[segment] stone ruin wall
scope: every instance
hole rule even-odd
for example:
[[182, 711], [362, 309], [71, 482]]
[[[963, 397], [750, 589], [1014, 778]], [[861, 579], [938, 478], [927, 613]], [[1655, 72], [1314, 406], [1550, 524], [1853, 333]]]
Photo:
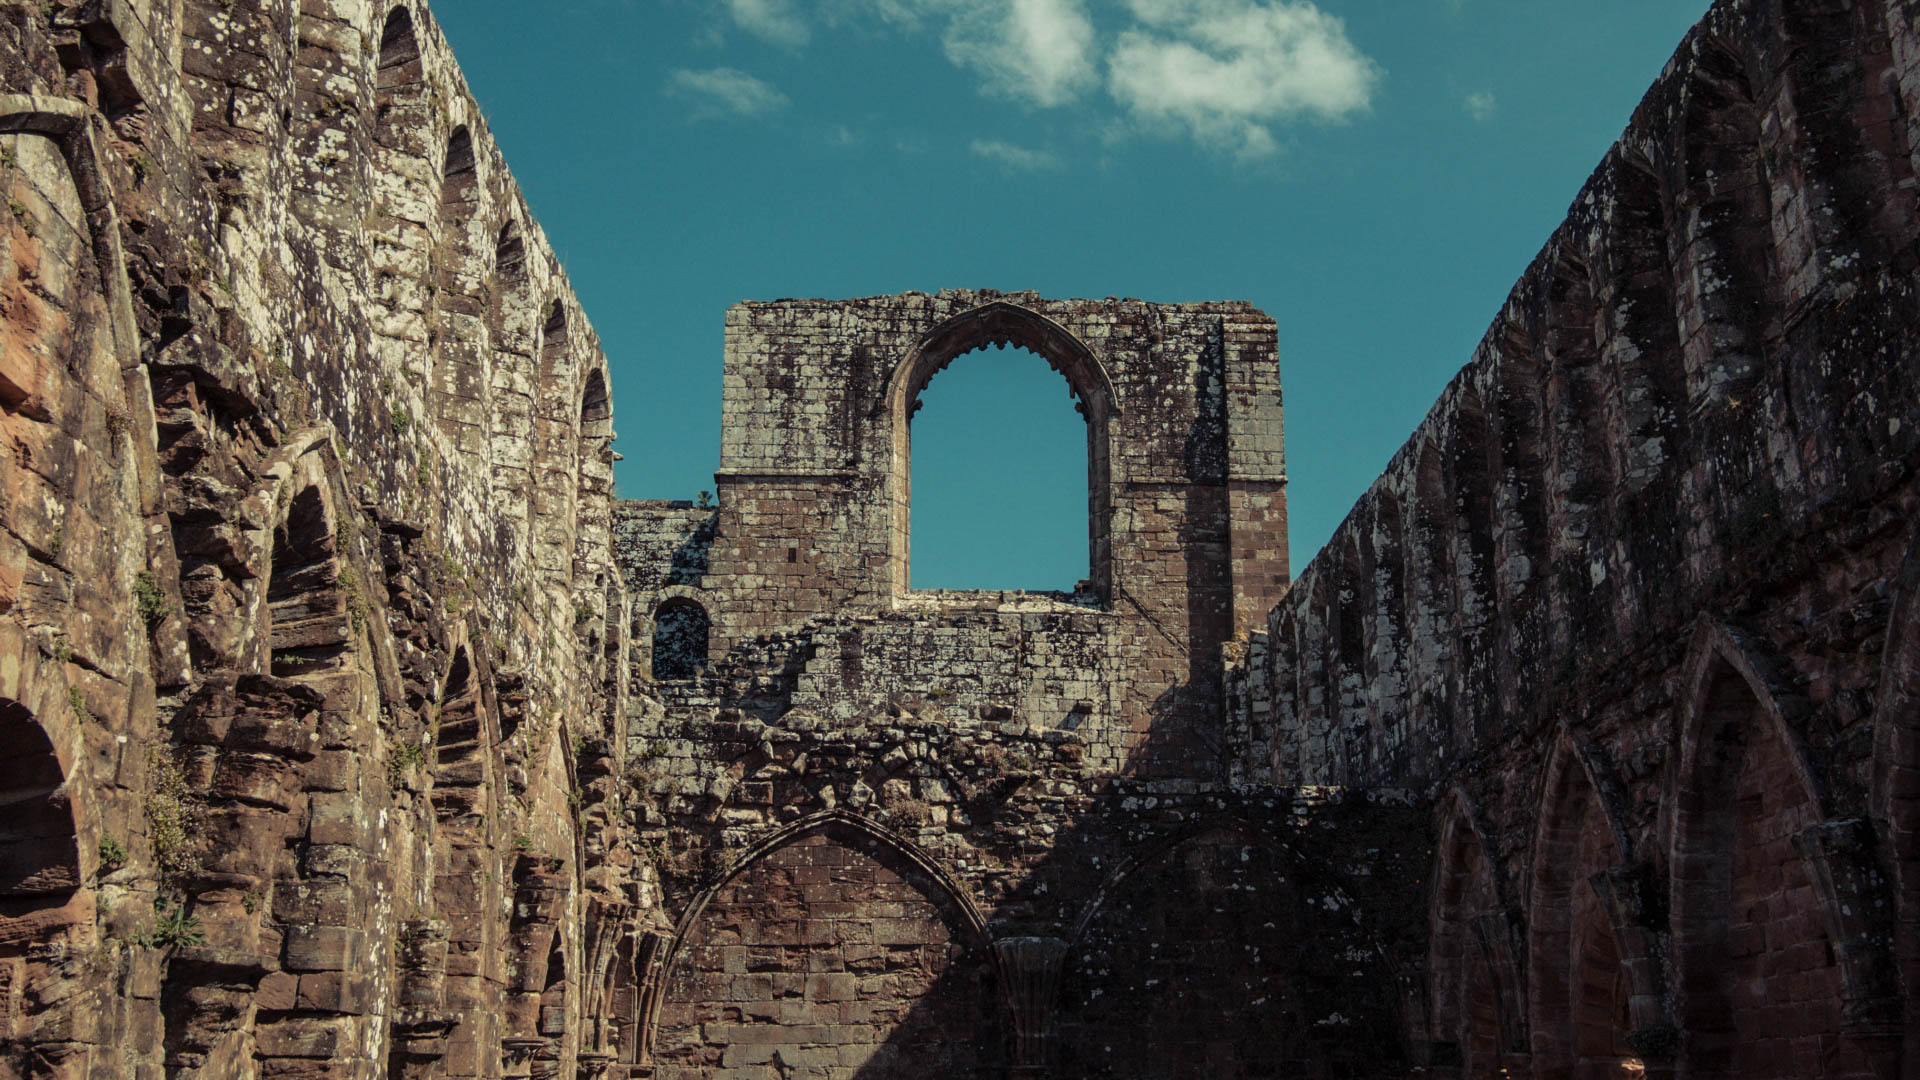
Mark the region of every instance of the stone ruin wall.
[[[738, 305], [728, 314], [726, 409], [717, 505], [633, 501], [615, 507], [615, 549], [633, 596], [634, 680], [650, 680], [661, 707], [634, 716], [628, 782], [641, 793], [640, 843], [660, 855], [663, 908], [676, 914], [647, 982], [647, 1055], [659, 1077], [762, 1077], [782, 1068], [822, 1077], [958, 1074], [1153, 1075], [1173, 1062], [1205, 1062], [1219, 1075], [1375, 1075], [1403, 1058], [1388, 1018], [1398, 1001], [1382, 953], [1380, 884], [1414, 872], [1419, 818], [1386, 791], [1362, 798], [1226, 784], [1220, 649], [1285, 589], [1285, 501], [1274, 324], [1245, 304], [1167, 305], [952, 290], [935, 295]], [[928, 379], [973, 348], [1004, 341], [1030, 348], [1060, 369], [1089, 423], [1090, 577], [1072, 594], [907, 590], [907, 421]], [[694, 604], [709, 626], [692, 669], [674, 623]]]
[[625, 594], [610, 560], [611, 434], [604, 358], [424, 5], [280, 0], [55, 1], [0, 6], [0, 173], [11, 211], [0, 227], [0, 413], [9, 449], [0, 459], [0, 768], [8, 821], [0, 830], [0, 1076], [496, 1076], [592, 1073], [636, 1038], [618, 1025], [652, 878], [624, 838]]
[[1914, 816], [1917, 534], [1915, 161], [1920, 51], [1912, 4], [1720, 3], [1688, 37], [1501, 311], [1477, 352], [1252, 641], [1234, 675], [1236, 780], [1417, 789], [1433, 806], [1427, 957], [1406, 976], [1424, 985], [1428, 1006], [1409, 1030], [1410, 1054], [1434, 1076], [1607, 1075], [1634, 1060], [1655, 1074], [1770, 1077], [1913, 1075], [1920, 940]]
[[[1920, 994], [1920, 765], [1913, 174], [1920, 39], [1908, 1], [1723, 0], [1688, 38], [1462, 373], [1324, 551], [1288, 589], [1275, 327], [1254, 309], [977, 292], [741, 305], [728, 313], [725, 434], [716, 506], [613, 500], [606, 363], [423, 6], [313, 0], [60, 1], [2, 6], [0, 419], [9, 438], [0, 533], [0, 740], [7, 821], [0, 829], [0, 1077], [879, 1076], [928, 1073], [1369, 1077], [1914, 1075]], [[1060, 368], [1090, 417], [1090, 581], [1073, 595], [906, 592], [904, 430], [919, 390], [955, 355], [1000, 340], [1034, 349]], [[656, 664], [655, 631], [698, 610], [708, 634], [684, 633]]]

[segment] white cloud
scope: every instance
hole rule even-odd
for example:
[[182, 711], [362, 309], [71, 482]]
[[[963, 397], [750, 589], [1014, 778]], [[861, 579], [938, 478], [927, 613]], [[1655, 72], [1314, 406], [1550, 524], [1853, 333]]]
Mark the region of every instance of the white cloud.
[[1275, 148], [1270, 123], [1301, 116], [1334, 121], [1368, 108], [1380, 69], [1347, 38], [1344, 23], [1307, 0], [1126, 0], [1139, 25], [1122, 32], [1108, 60], [1108, 88], [1113, 97], [1137, 117], [1151, 123], [1181, 125], [1202, 141], [1248, 158], [1269, 155]]
[[953, 62], [982, 74], [988, 91], [1043, 106], [1058, 106], [1073, 100], [1097, 79], [1094, 60], [1095, 30], [1080, 0], [995, 0], [991, 3], [959, 4], [942, 40], [947, 54]]
[[828, 7], [829, 22], [854, 22], [873, 17], [900, 30], [913, 33], [932, 25], [940, 29], [945, 54], [951, 62], [979, 74], [986, 92], [1046, 107], [1064, 105], [1098, 83], [1096, 33], [1084, 0], [833, 0]]
[[773, 43], [797, 48], [806, 45], [810, 38], [810, 29], [806, 21], [794, 10], [790, 0], [726, 0], [726, 6], [734, 23], [744, 30]]
[[1477, 122], [1485, 122], [1491, 119], [1497, 108], [1497, 102], [1494, 94], [1490, 91], [1479, 91], [1468, 94], [1464, 100], [1464, 105], [1469, 115]]
[[753, 115], [776, 110], [788, 104], [786, 96], [766, 83], [744, 72], [727, 67], [703, 70], [677, 69], [669, 74], [669, 92], [701, 99], [706, 103], [740, 115]]
[[971, 150], [974, 155], [997, 163], [1010, 172], [1029, 172], [1058, 170], [1062, 164], [1059, 158], [1048, 151], [1032, 149], [998, 140], [976, 140], [971, 143]]

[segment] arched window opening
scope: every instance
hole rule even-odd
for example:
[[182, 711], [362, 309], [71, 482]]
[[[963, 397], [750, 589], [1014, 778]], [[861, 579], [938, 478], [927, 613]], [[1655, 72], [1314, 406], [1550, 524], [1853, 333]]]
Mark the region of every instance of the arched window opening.
[[380, 86], [387, 86], [403, 81], [415, 81], [406, 79], [405, 66], [418, 62], [420, 55], [410, 11], [403, 5], [392, 8], [385, 22], [381, 38], [378, 67]]
[[550, 302], [543, 321], [540, 357], [541, 397], [546, 404], [542, 414], [557, 420], [567, 394], [570, 351], [568, 346], [570, 328], [566, 310], [562, 302], [557, 299]]
[[466, 127], [462, 126], [455, 129], [448, 142], [443, 167], [443, 181], [441, 197], [443, 219], [463, 220], [476, 204], [478, 172], [476, 158], [470, 133]]
[[270, 664], [273, 675], [295, 677], [339, 667], [355, 634], [340, 576], [334, 532], [319, 487], [308, 486], [290, 501], [285, 521], [275, 530], [272, 569], [266, 594], [272, 623]]
[[391, 9], [382, 30], [376, 77], [375, 114], [376, 140], [380, 145], [412, 157], [424, 156], [425, 149], [420, 136], [427, 130], [423, 72], [418, 44], [410, 11], [403, 5]]
[[441, 821], [453, 821], [483, 812], [486, 807], [489, 758], [493, 741], [468, 649], [462, 646], [454, 654], [439, 700], [434, 745], [435, 785], [432, 800]]
[[1089, 517], [1089, 432], [1070, 387], [1063, 396], [1062, 380], [1044, 358], [1025, 348], [1003, 346], [966, 353], [952, 371], [939, 379], [938, 391], [916, 401], [910, 415], [911, 589], [1005, 588], [1083, 593], [1090, 589]]
[[697, 602], [683, 597], [666, 600], [656, 611], [652, 656], [653, 675], [657, 681], [690, 680], [701, 674], [708, 661], [710, 619], [705, 609]]
[[[1700, 668], [1686, 721], [1672, 843], [1673, 955], [1676, 959], [1676, 1025], [1687, 1033], [1684, 1075], [1779, 1080], [1807, 1074], [1797, 1064], [1840, 1049], [1831, 1075], [1867, 1075], [1854, 1047], [1839, 1039], [1843, 1026], [1841, 976], [1808, 866], [1789, 839], [1821, 821], [1818, 797], [1785, 723], [1761, 696], [1764, 687], [1714, 645]], [[1773, 1017], [1792, 1015], [1795, 1027], [1783, 1032]]]
[[550, 1039], [558, 1038], [566, 1032], [566, 996], [567, 978], [563, 936], [556, 931], [553, 936], [548, 958], [544, 987], [540, 1000], [539, 1035]]
[[495, 254], [495, 272], [503, 282], [516, 283], [524, 279], [526, 270], [524, 242], [514, 221], [509, 220], [502, 225], [497, 239]]
[[596, 369], [589, 376], [582, 397], [581, 421], [583, 426], [583, 434], [588, 434], [587, 425], [608, 422], [611, 418], [611, 409], [607, 383], [603, 370]]
[[71, 809], [64, 785], [66, 777], [49, 739], [30, 711], [8, 699], [0, 699], [0, 745], [8, 749], [0, 758], [0, 923], [48, 907], [58, 907], [81, 884], [79, 856]]

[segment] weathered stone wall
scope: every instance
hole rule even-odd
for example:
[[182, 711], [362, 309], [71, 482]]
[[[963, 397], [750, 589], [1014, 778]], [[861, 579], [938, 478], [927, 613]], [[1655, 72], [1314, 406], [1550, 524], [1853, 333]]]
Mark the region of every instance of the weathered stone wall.
[[248, 0], [54, 2], [0, 6], [0, 174], [11, 212], [0, 224], [0, 416], [9, 446], [0, 463], [0, 735], [9, 825], [0, 830], [0, 1076], [547, 1076], [635, 1050], [636, 935], [653, 895], [623, 833], [628, 602], [612, 565], [606, 364], [424, 6]]
[[[958, 711], [1001, 710], [1038, 725], [1082, 724], [1107, 759], [1183, 772], [1208, 753], [1192, 741], [1215, 739], [1220, 697], [1218, 648], [1240, 626], [1251, 626], [1287, 584], [1284, 473], [1275, 335], [1271, 319], [1242, 303], [1156, 305], [1137, 301], [1048, 301], [1029, 294], [952, 291], [849, 301], [790, 301], [737, 305], [728, 315], [719, 501], [709, 541], [688, 528], [672, 569], [661, 560], [661, 531], [700, 523], [681, 509], [653, 504], [624, 507], [622, 557], [644, 612], [672, 597], [701, 603], [711, 619], [710, 658], [716, 665], [749, 639], [836, 618], [849, 625], [812, 631], [816, 641], [836, 640], [814, 675], [842, 682], [841, 717], [904, 690], [942, 692]], [[1029, 347], [1063, 374], [1089, 426], [1089, 579], [1074, 596], [1047, 597], [909, 591], [910, 419], [930, 378], [959, 355], [997, 342]]]
[[[743, 305], [730, 312], [718, 505], [614, 502], [607, 365], [423, 6], [334, 0], [59, 1], [1, 7], [0, 428], [0, 1077], [875, 1076], [948, 1072], [1076, 1076], [1913, 1076], [1920, 1052], [1920, 666], [1914, 175], [1920, 36], [1909, 1], [1723, 0], [1690, 35], [1458, 379], [1290, 591], [1273, 323], [1244, 304], [1162, 305], [979, 292]], [[1089, 419], [1090, 580], [1072, 595], [908, 591], [908, 419], [929, 378], [964, 351], [1000, 341], [1034, 349], [1063, 372]]]
[[1910, 4], [1727, 0], [1691, 33], [1504, 307], [1476, 354], [1254, 639], [1233, 675], [1235, 779], [1415, 788], [1432, 799], [1435, 832], [1425, 1004], [1410, 1017], [1411, 1052], [1437, 1075], [1613, 1075], [1627, 1067], [1695, 1076], [1911, 1076], [1917, 948], [1913, 827], [1902, 784], [1913, 774], [1913, 622], [1920, 334], [1914, 190], [1917, 33]]
[[[1059, 1070], [1061, 1075], [1156, 1075], [1173, 1061], [1204, 1060], [1219, 1075], [1262, 1075], [1309, 1060], [1391, 1070], [1401, 1048], [1378, 1037], [1398, 998], [1386, 959], [1413, 938], [1375, 904], [1355, 905], [1372, 867], [1410, 864], [1421, 833], [1402, 828], [1357, 858], [1313, 844], [1334, 819], [1369, 820], [1369, 811], [1290, 790], [1226, 787], [1220, 647], [1283, 591], [1287, 576], [1278, 376], [1272, 321], [1242, 304], [1159, 305], [1130, 301], [1049, 301], [1027, 294], [947, 292], [842, 302], [794, 301], [737, 306], [729, 315], [722, 459], [716, 508], [629, 502], [616, 507], [616, 552], [635, 595], [634, 678], [653, 684], [630, 728], [643, 843], [660, 857], [664, 909], [677, 914], [649, 977], [646, 1037], [662, 1075], [764, 1076], [781, 1067], [824, 1077]], [[908, 421], [929, 378], [960, 354], [1001, 341], [1033, 349], [1063, 373], [1089, 421], [1091, 578], [1072, 594], [907, 590]], [[1170, 1025], [1160, 1051], [1145, 1060], [1126, 1052], [1143, 1011], [1161, 1011]], [[1284, 973], [1267, 970], [1277, 951], [1290, 951]], [[1168, 885], [1195, 865], [1193, 889]], [[1144, 963], [1153, 936], [1165, 961]]]

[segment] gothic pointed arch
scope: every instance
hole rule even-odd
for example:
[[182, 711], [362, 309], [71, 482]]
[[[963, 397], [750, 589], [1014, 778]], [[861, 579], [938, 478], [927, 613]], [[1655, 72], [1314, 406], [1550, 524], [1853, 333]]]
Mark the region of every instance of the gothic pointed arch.
[[1532, 866], [1528, 903], [1528, 987], [1531, 1045], [1536, 1073], [1543, 1077], [1587, 1076], [1645, 1067], [1632, 1045], [1631, 1033], [1664, 1023], [1664, 987], [1650, 927], [1645, 926], [1648, 874], [1633, 862], [1634, 850], [1617, 812], [1618, 788], [1603, 768], [1563, 729], [1551, 749], [1530, 856]]
[[[643, 1046], [658, 1075], [762, 1076], [767, 1066], [833, 1058], [896, 1075], [1003, 1068], [1007, 1030], [984, 919], [970, 895], [918, 846], [860, 814], [829, 810], [794, 823], [752, 846], [696, 893], [647, 979]], [[846, 1022], [850, 1009], [864, 1019]]]
[[1521, 969], [1523, 954], [1517, 926], [1492, 854], [1496, 849], [1469, 794], [1455, 786], [1435, 810], [1439, 822], [1429, 896], [1429, 949], [1427, 961], [1430, 1057], [1436, 1065], [1456, 1067], [1465, 1080], [1499, 1077], [1513, 1056], [1525, 1051], [1527, 1036]]
[[1036, 354], [1065, 377], [1088, 427], [1090, 579], [1102, 605], [1111, 599], [1111, 513], [1109, 423], [1117, 409], [1113, 383], [1103, 363], [1088, 346], [1058, 324], [1035, 311], [1004, 301], [995, 301], [951, 317], [929, 332], [891, 371], [879, 404], [890, 425], [892, 462], [888, 475], [889, 507], [892, 515], [891, 544], [892, 587], [896, 598], [906, 595], [910, 587], [911, 421], [929, 380], [960, 355], [989, 345], [1016, 346]]
[[[1704, 618], [1695, 633], [1684, 674], [1678, 767], [1671, 776], [1669, 852], [1675, 1026], [1685, 1033], [1679, 1065], [1690, 1078], [1785, 1078], [1803, 1075], [1810, 1054], [1840, 1053], [1839, 1068], [1864, 1068], [1856, 1047], [1843, 1041], [1842, 982], [1816, 879], [1795, 843], [1819, 832], [1826, 815], [1827, 796], [1801, 745], [1799, 723], [1807, 707], [1763, 648], [1739, 632]], [[1782, 1031], [1767, 1020], [1785, 1010], [1800, 1017], [1792, 1031]]]

